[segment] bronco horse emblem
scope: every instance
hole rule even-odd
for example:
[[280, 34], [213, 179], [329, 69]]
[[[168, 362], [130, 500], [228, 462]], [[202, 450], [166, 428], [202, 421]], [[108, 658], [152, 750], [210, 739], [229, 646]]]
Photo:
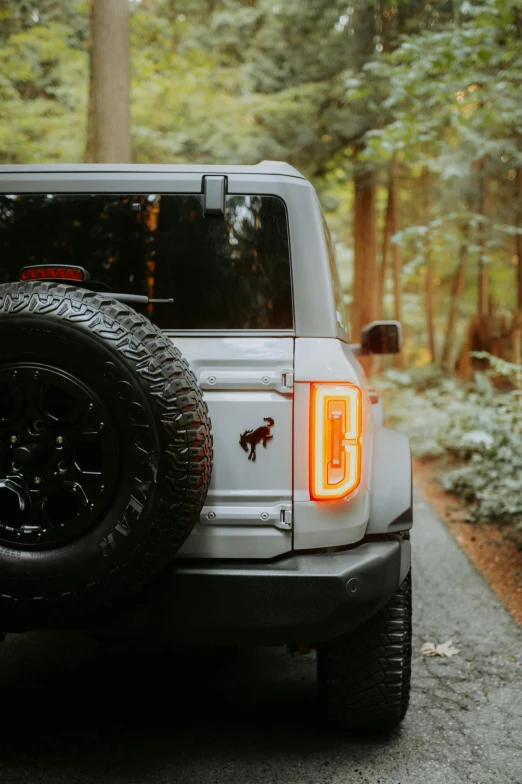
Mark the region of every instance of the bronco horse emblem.
[[254, 431], [252, 430], [246, 430], [240, 437], [239, 443], [246, 453], [250, 445], [250, 453], [248, 459], [254, 461], [256, 460], [256, 448], [258, 444], [262, 442], [264, 448], [266, 448], [268, 441], [272, 439], [271, 428], [275, 423], [273, 419], [269, 417], [267, 417], [263, 420], [268, 423], [267, 426], [261, 426]]

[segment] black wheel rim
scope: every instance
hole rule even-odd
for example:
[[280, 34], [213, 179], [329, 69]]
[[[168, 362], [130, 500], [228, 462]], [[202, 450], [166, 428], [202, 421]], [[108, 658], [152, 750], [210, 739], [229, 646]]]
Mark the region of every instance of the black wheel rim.
[[93, 528], [114, 495], [118, 479], [119, 447], [114, 424], [102, 400], [84, 383], [58, 368], [39, 364], [15, 363], [0, 369], [0, 542], [21, 547], [58, 546]]

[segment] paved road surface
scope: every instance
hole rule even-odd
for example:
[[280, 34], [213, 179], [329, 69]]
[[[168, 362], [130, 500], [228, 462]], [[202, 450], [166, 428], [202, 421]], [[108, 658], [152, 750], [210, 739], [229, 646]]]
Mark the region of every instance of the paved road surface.
[[[424, 500], [417, 496], [414, 542], [414, 688], [410, 710], [401, 728], [386, 739], [330, 737], [317, 723], [313, 656], [290, 657], [284, 650], [263, 650], [216, 656], [208, 652], [185, 659], [166, 654], [104, 649], [76, 634], [11, 636], [0, 655], [0, 784], [81, 784], [106, 782], [110, 784], [258, 784], [362, 784], [464, 784], [522, 784], [522, 635]], [[453, 659], [424, 659], [418, 651], [423, 641], [443, 642], [451, 638], [460, 646], [461, 654]]]

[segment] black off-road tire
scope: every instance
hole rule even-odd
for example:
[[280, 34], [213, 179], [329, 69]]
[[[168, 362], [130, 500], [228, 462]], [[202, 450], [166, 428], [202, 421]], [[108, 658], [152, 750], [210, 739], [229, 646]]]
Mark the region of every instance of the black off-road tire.
[[360, 627], [343, 636], [318, 646], [317, 653], [319, 689], [322, 705], [329, 722], [338, 729], [357, 731], [384, 731], [394, 729], [405, 716], [409, 702], [411, 671], [411, 641], [412, 631], [411, 570], [393, 598], [379, 612]]
[[[211, 477], [212, 439], [208, 411], [196, 379], [176, 347], [156, 326], [127, 306], [101, 294], [59, 283], [11, 283], [0, 286], [0, 369], [9, 395], [11, 367], [13, 377], [27, 374], [26, 368], [44, 368], [40, 375], [60, 373], [96, 400], [107, 415], [117, 448], [113, 493], [97, 519], [73, 537], [39, 547], [37, 542], [11, 541], [14, 535], [4, 527], [0, 532], [0, 615], [34, 627], [70, 615], [88, 614], [129, 594], [159, 572], [183, 544], [199, 518]], [[0, 456], [9, 467], [9, 431], [0, 413], [0, 429], [5, 443], [0, 444]]]

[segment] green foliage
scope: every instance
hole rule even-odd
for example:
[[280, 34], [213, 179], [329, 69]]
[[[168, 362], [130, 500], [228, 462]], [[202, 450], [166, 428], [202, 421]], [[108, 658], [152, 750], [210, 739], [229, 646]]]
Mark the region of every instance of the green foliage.
[[[463, 384], [434, 370], [427, 372], [407, 373], [387, 372], [382, 384], [388, 403], [387, 410], [388, 420], [409, 433], [414, 454], [419, 457], [446, 457], [448, 466], [440, 475], [441, 484], [447, 490], [457, 494], [470, 504], [469, 520], [476, 522], [495, 521], [522, 529], [522, 395], [520, 389], [504, 392], [496, 391], [486, 375], [477, 375], [474, 384]], [[491, 362], [491, 374], [497, 378], [501, 375], [510, 381], [520, 380], [520, 367], [486, 355]]]
[[384, 154], [399, 150], [413, 161], [424, 152], [434, 169], [440, 171], [446, 179], [469, 174], [469, 162], [488, 155], [497, 158], [499, 151], [517, 154], [512, 133], [522, 131], [522, 110], [519, 99], [519, 87], [522, 76], [522, 53], [518, 14], [522, 7], [520, 0], [482, 0], [477, 4], [464, 3], [460, 17], [434, 30], [425, 30], [414, 36], [406, 36], [399, 47], [385, 61], [373, 63], [368, 68], [388, 82], [388, 95], [383, 104], [394, 119], [384, 131], [372, 133], [375, 150], [381, 145]]
[[[471, 227], [467, 278], [458, 327], [460, 336], [476, 303], [476, 264], [480, 254], [489, 265], [493, 296], [514, 307], [514, 244], [521, 206], [513, 194], [522, 160], [522, 104], [518, 98], [522, 74], [521, 0], [476, 0], [459, 4], [446, 0], [350, 0], [182, 0], [129, 0], [132, 11], [132, 121], [133, 157], [136, 162], [251, 163], [267, 158], [289, 160], [315, 181], [336, 236], [347, 300], [352, 276], [352, 164], [356, 155], [379, 173], [378, 210], [381, 230], [386, 206], [387, 163], [394, 154], [398, 160], [401, 230], [393, 239], [402, 249], [405, 331], [414, 361], [424, 362], [425, 318], [421, 298], [426, 266], [426, 236], [428, 232], [436, 271], [437, 300], [436, 331], [443, 337], [454, 269], [465, 224]], [[84, 154], [88, 82], [89, 0], [0, 0], [0, 163], [80, 161]], [[485, 220], [477, 204], [480, 178], [474, 163], [481, 160], [492, 182], [492, 210]], [[420, 175], [425, 164], [432, 170], [432, 215], [428, 221], [423, 214]], [[393, 295], [390, 284], [384, 296], [388, 315], [392, 315]], [[488, 241], [480, 245], [482, 228]]]
[[[154, 4], [132, 0], [132, 102], [134, 157], [136, 161], [252, 162], [266, 158], [286, 158], [311, 174], [327, 171], [332, 157], [372, 126], [367, 113], [374, 114], [378, 105], [366, 106], [362, 94], [347, 100], [345, 86], [347, 75], [353, 75], [375, 52], [378, 14], [369, 12], [365, 0], [354, 0], [352, 9], [340, 0], [290, 0], [276, 4], [274, 0], [211, 2], [207, 0], [156, 0]], [[85, 113], [88, 85], [87, 45], [89, 25], [87, 0], [42, 0], [37, 9], [27, 0], [0, 0], [0, 34], [6, 42], [0, 64], [0, 111], [5, 119], [0, 132], [0, 161], [80, 160], [85, 142]]]
[[57, 20], [45, 26], [35, 24], [12, 34], [0, 52], [0, 162], [15, 163], [82, 159], [86, 102], [87, 55], [74, 46], [75, 32], [73, 28]]

